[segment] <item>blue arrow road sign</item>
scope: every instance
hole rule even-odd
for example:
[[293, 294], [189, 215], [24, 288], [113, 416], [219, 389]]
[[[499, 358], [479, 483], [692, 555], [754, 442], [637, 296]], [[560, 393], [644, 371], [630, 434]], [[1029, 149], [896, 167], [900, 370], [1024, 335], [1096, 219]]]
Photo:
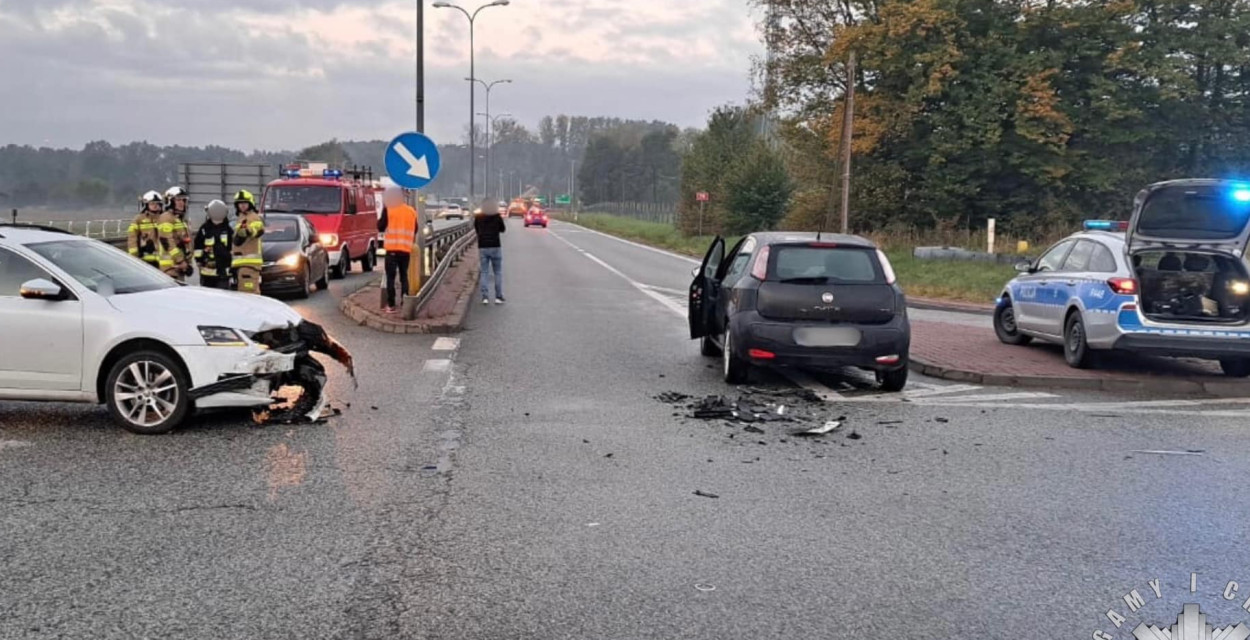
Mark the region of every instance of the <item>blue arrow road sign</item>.
[[440, 156], [436, 145], [430, 138], [418, 132], [408, 132], [398, 136], [389, 144], [385, 153], [385, 165], [390, 178], [401, 187], [409, 189], [417, 189], [425, 187], [437, 176], [440, 166]]

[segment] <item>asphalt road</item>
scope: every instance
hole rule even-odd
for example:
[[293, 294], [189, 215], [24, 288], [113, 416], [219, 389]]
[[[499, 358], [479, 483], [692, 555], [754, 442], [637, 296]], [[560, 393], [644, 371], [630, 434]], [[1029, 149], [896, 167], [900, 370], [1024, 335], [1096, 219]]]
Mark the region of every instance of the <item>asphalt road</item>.
[[[1088, 637], [1099, 628], [1125, 639], [1138, 621], [1164, 626], [1175, 621], [1182, 602], [1199, 602], [1217, 625], [1235, 622], [1245, 596], [1221, 598], [1228, 579], [1250, 585], [1250, 558], [1240, 537], [1250, 522], [1238, 505], [1248, 471], [1247, 402], [985, 388], [917, 378], [906, 395], [879, 394], [859, 375], [815, 375], [798, 380], [828, 399], [796, 410], [845, 420], [831, 435], [805, 440], [786, 433], [797, 425], [767, 423], [762, 432], [681, 418], [682, 410], [653, 398], [663, 392], [734, 395], [686, 337], [682, 302], [693, 264], [564, 224], [526, 230], [513, 220], [505, 237], [506, 306], [474, 307], [459, 341], [376, 333], [350, 325], [336, 312], [337, 299], [366, 281], [359, 273], [296, 306], [341, 339], [361, 363], [358, 390], [334, 367], [331, 394], [342, 414], [325, 425], [257, 427], [240, 415], [207, 416], [169, 437], [141, 438], [116, 429], [99, 408], [0, 403], [0, 638], [820, 638]], [[792, 388], [791, 381], [765, 374], [755, 384], [774, 390]], [[1146, 606], [1132, 615], [1121, 597], [1136, 588]], [[983, 330], [970, 318], [951, 316], [952, 330]], [[1119, 631], [1102, 614], [1113, 607], [1129, 617]], [[1199, 572], [1197, 594], [1188, 594], [1190, 572]], [[1161, 599], [1146, 585], [1161, 578]]]

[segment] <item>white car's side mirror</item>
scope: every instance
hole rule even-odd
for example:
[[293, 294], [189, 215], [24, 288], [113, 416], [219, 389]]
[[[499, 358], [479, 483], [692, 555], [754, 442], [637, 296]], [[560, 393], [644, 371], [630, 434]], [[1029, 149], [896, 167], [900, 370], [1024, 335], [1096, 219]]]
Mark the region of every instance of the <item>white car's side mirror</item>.
[[27, 281], [20, 287], [20, 296], [25, 299], [47, 300], [56, 301], [66, 299], [65, 290], [61, 286], [42, 278]]

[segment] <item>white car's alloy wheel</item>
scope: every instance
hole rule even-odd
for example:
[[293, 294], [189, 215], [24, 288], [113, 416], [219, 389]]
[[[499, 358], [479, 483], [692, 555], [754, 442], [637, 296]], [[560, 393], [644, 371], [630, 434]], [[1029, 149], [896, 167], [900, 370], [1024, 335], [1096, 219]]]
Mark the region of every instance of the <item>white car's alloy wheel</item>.
[[165, 423], [177, 410], [180, 393], [175, 375], [161, 363], [150, 360], [141, 360], [132, 363], [122, 371], [114, 383], [113, 396], [116, 407], [125, 420], [138, 427], [149, 429]]

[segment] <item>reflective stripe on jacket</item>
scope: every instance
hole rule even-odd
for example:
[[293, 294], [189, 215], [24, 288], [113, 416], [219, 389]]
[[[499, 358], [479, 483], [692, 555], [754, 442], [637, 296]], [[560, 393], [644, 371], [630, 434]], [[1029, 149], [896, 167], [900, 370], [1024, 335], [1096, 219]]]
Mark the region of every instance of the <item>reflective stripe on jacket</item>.
[[245, 267], [259, 270], [263, 265], [263, 250], [261, 237], [264, 233], [264, 224], [259, 214], [253, 211], [241, 216], [236, 223], [232, 252], [232, 266], [236, 268]]
[[413, 208], [405, 204], [387, 208], [387, 225], [384, 237], [384, 248], [387, 253], [396, 252], [412, 254], [417, 226], [417, 213]]

